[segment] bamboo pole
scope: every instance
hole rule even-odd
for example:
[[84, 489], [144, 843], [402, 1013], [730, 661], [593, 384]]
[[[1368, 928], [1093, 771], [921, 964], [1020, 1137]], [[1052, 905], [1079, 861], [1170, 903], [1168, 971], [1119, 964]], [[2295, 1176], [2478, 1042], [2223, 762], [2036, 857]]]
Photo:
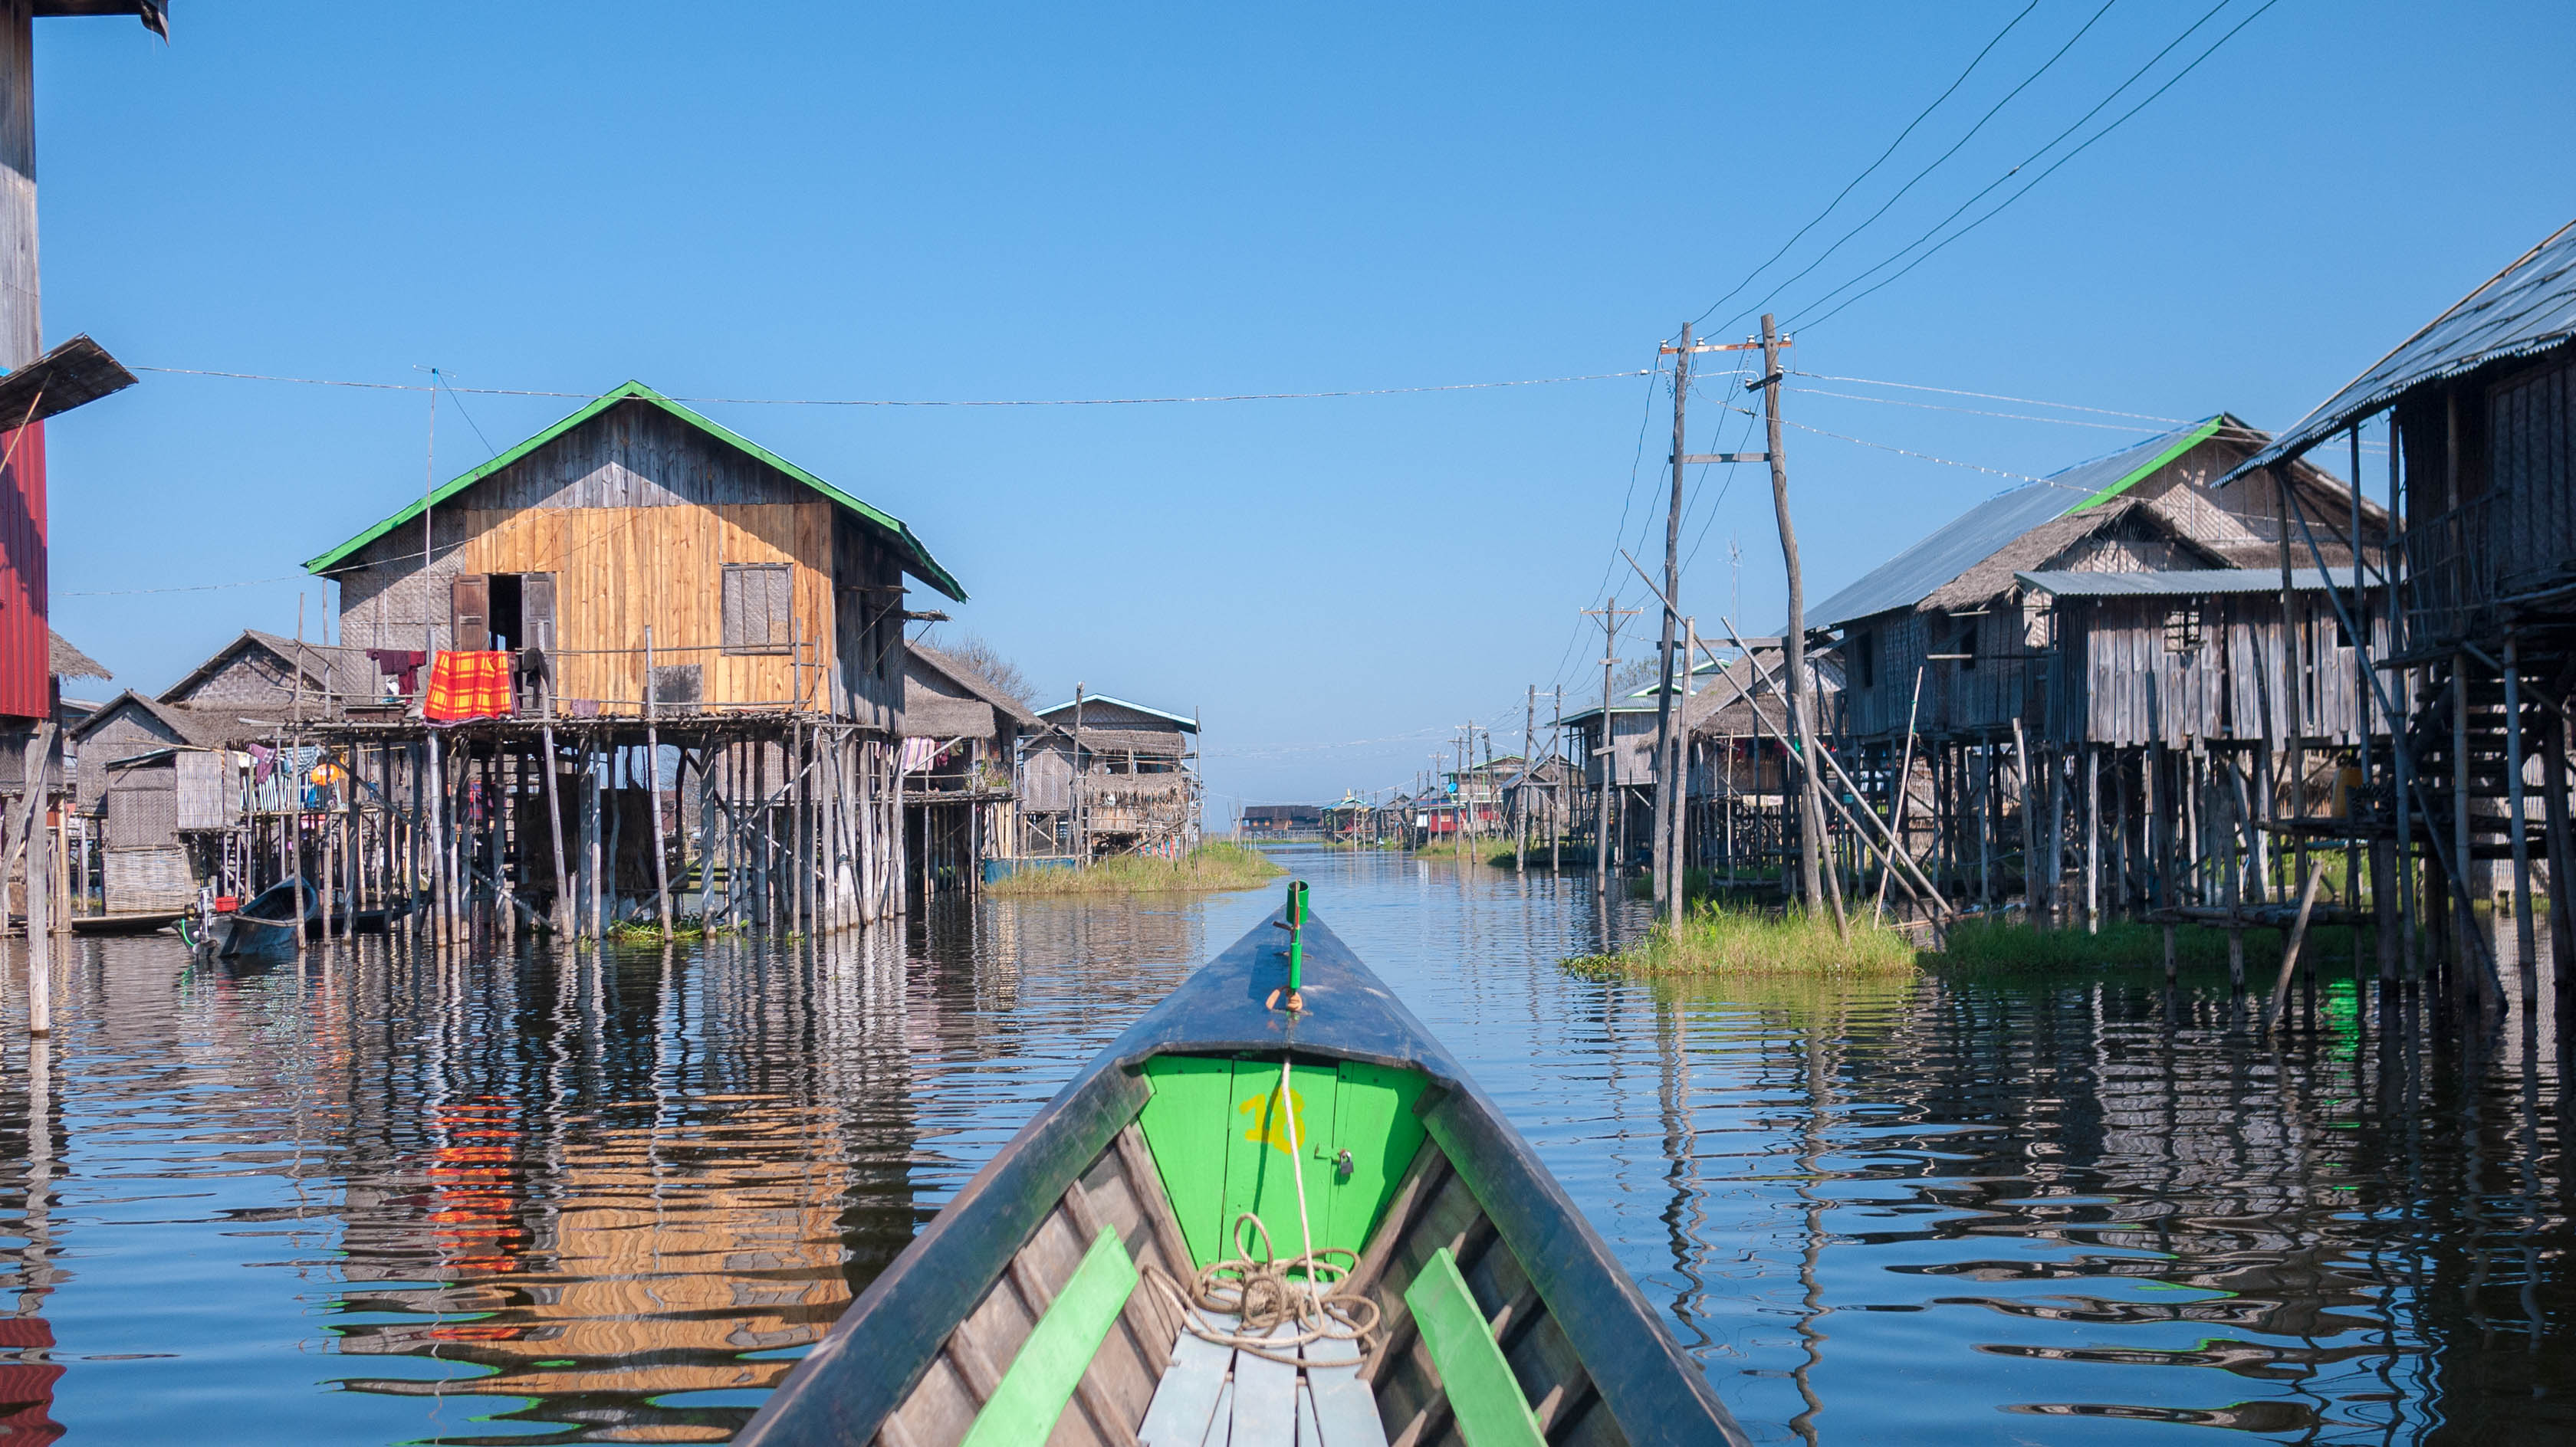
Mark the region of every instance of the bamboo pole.
[[665, 834], [661, 810], [661, 788], [659, 780], [659, 752], [653, 662], [653, 627], [648, 624], [644, 627], [645, 677], [643, 710], [646, 726], [647, 750], [645, 764], [647, 777], [658, 919], [663, 939], [667, 942], [673, 934]]
[[2300, 896], [2295, 922], [2286, 943], [2281, 965], [2272, 994], [2263, 1015], [2262, 1028], [2268, 1031], [2280, 1017], [2294, 970], [2300, 957], [2323, 872], [2322, 862], [2310, 865]]

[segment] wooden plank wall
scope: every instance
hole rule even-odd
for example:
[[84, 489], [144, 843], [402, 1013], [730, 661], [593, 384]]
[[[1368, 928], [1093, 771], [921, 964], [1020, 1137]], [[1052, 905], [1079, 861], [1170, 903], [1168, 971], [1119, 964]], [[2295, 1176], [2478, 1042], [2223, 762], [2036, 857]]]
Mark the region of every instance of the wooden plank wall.
[[804, 641], [802, 687], [819, 702], [827, 685], [831, 657], [830, 504], [818, 499], [807, 503], [468, 512], [461, 520], [467, 537], [458, 564], [465, 573], [553, 573], [556, 578], [557, 699], [599, 701], [602, 713], [639, 713], [644, 683], [644, 629], [652, 626], [656, 665], [695, 664], [701, 668], [700, 699], [707, 704], [785, 704], [799, 688], [789, 655], [722, 653], [721, 576], [726, 563], [795, 564], [793, 603], [799, 637]]
[[[2059, 614], [2058, 706], [2050, 710], [2045, 725], [2054, 741], [2131, 745], [2199, 739], [2284, 742], [2293, 729], [2309, 738], [2350, 744], [2367, 715], [2367, 699], [2356, 693], [2351, 648], [2340, 645], [2333, 605], [2320, 595], [2308, 594], [2295, 601], [2291, 634], [2284, 635], [2276, 596], [2246, 595], [2191, 600], [2137, 597], [2066, 601]], [[2167, 645], [2168, 620], [2177, 604], [2198, 603], [2201, 644], [2187, 653]], [[2288, 698], [2282, 671], [2285, 637], [2296, 639], [2301, 699]], [[2385, 620], [2373, 619], [2378, 646], [2385, 647]]]
[[2493, 574], [2504, 593], [2540, 587], [2564, 578], [2576, 561], [2576, 364], [2562, 357], [2537, 372], [2498, 384], [2489, 395], [2490, 472], [2499, 503], [2491, 512], [2489, 537], [2499, 556]]

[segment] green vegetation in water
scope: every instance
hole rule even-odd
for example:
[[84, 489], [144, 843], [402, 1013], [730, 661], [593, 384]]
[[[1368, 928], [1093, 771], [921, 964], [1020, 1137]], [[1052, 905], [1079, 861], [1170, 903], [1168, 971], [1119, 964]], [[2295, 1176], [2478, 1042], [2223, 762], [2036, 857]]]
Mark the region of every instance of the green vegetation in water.
[[1012, 898], [1193, 891], [1228, 891], [1255, 887], [1288, 872], [1257, 850], [1230, 843], [1208, 843], [1178, 861], [1135, 856], [1117, 856], [1083, 868], [1053, 868], [1015, 872], [988, 888], [994, 896]]
[[1776, 915], [1704, 903], [1693, 907], [1677, 930], [1662, 923], [1614, 953], [1574, 957], [1563, 962], [1567, 971], [1590, 978], [1663, 978], [1782, 973], [1844, 976], [1905, 974], [1918, 968], [1918, 948], [1902, 931], [1856, 917], [1846, 933], [1838, 931], [1831, 917], [1794, 910]]
[[[1962, 921], [1948, 929], [1945, 953], [1925, 960], [1947, 967], [1992, 970], [2056, 971], [2103, 967], [2163, 967], [2164, 926], [2128, 920], [2105, 920], [2094, 934], [2078, 926], [2043, 930], [2019, 919]], [[2228, 955], [2228, 930], [2187, 924], [2175, 927], [2176, 959], [2181, 968], [2225, 967]], [[2313, 925], [2302, 948], [2302, 958], [2322, 970], [2350, 964], [2358, 932], [2354, 927]], [[2286, 944], [2286, 928], [2256, 927], [2244, 931], [2245, 961], [2249, 975], [2276, 973]], [[2361, 939], [2370, 968], [2375, 969], [2375, 947], [2364, 933]]]
[[[720, 923], [711, 924], [699, 915], [679, 915], [674, 917], [669, 939], [676, 941], [690, 941], [735, 936], [743, 931]], [[665, 938], [657, 920], [627, 920], [612, 925], [604, 932], [608, 941], [621, 944], [659, 943]]]

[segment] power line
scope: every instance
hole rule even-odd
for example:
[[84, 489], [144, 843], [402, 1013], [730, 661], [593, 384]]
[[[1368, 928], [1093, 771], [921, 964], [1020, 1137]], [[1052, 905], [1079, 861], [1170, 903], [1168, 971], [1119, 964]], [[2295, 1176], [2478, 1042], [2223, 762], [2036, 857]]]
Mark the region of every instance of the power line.
[[[2086, 493], [2094, 490], [2053, 482], [2047, 478], [1947, 458], [1830, 431], [1783, 417], [1783, 424], [1817, 435], [1946, 465], [2029, 483], [2040, 483]], [[1747, 409], [1733, 408], [1741, 413]]]
[[2033, 0], [1984, 45], [1951, 83], [1904, 128], [1883, 152], [1841, 189], [1829, 204], [1791, 235], [1777, 251], [1747, 273], [1745, 277], [1692, 321], [1695, 327], [1775, 263], [1816, 226], [1822, 223], [1856, 187], [1889, 159], [1905, 140], [1969, 78], [1985, 58], [2040, 2]]
[[[668, 400], [705, 405], [760, 405], [887, 408], [924, 407], [958, 408], [1068, 406], [1116, 406], [1321, 399], [1403, 395], [1539, 386], [1649, 375], [1652, 369], [1456, 384], [1295, 392], [1084, 398], [990, 399], [840, 399], [676, 396]], [[430, 386], [158, 366], [132, 365], [131, 370], [169, 374], [373, 390], [418, 392], [434, 390], [475, 395], [596, 400], [596, 393], [532, 389], [454, 388], [440, 382]]]
[[71, 591], [53, 593], [57, 597], [98, 597], [129, 596], [221, 590], [289, 581], [305, 581], [311, 575], [299, 574], [276, 577], [197, 585], [117, 590]]
[[1917, 185], [1944, 164], [1981, 131], [2005, 106], [2054, 67], [2119, 0], [2107, 0], [2061, 47], [1992, 106], [1944, 152], [1920, 170], [1864, 220], [1852, 228], [1798, 272], [1778, 283], [1759, 301], [1730, 318], [1730, 323], [1768, 306], [1781, 292], [1813, 272], [1848, 242], [1873, 225]]
[[[1842, 301], [1822, 315], [1800, 325], [1809, 329], [1897, 280], [2006, 209], [2062, 167], [2161, 97], [2248, 25], [2279, 2], [2268, 0], [2258, 7], [2137, 104], [2073, 148], [2030, 181], [1965, 226], [1950, 234], [1894, 273]], [[2054, 147], [2108, 105], [2234, 0], [2223, 0], [2177, 36], [2128, 79], [2046, 145], [1979, 192], [1908, 246], [1810, 304], [1810, 309], [1918, 247], [1981, 198]]]

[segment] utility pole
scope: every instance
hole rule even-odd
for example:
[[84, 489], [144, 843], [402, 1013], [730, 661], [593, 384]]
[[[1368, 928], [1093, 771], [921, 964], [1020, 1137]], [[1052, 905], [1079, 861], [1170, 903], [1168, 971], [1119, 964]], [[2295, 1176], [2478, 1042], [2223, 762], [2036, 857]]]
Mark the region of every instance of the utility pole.
[[[1815, 762], [1815, 744], [1809, 680], [1804, 657], [1804, 620], [1802, 571], [1789, 503], [1779, 403], [1783, 373], [1778, 359], [1782, 343], [1772, 313], [1762, 317], [1763, 377], [1756, 383], [1763, 392], [1767, 451], [1779, 538], [1785, 564], [1787, 587], [1787, 618], [1783, 639], [1784, 662], [1788, 676], [1790, 710], [1801, 757], [1799, 828], [1799, 880], [1802, 897], [1810, 910], [1824, 894], [1821, 867], [1822, 804]], [[1845, 929], [1838, 892], [1833, 896], [1838, 930]]]
[[[1563, 775], [1561, 769], [1556, 772], [1560, 783], [1551, 788], [1550, 851], [1551, 876], [1557, 875], [1561, 869], [1561, 843], [1565, 825], [1566, 806], [1562, 784]], [[1552, 717], [1551, 756], [1561, 753], [1564, 686], [1560, 683], [1555, 686], [1555, 709]]]
[[1605, 630], [1604, 669], [1600, 724], [1601, 745], [1592, 752], [1600, 770], [1600, 782], [1596, 792], [1596, 860], [1595, 893], [1606, 911], [1609, 894], [1608, 881], [1613, 855], [1609, 834], [1610, 814], [1610, 793], [1615, 781], [1615, 742], [1611, 709], [1613, 694], [1613, 674], [1616, 664], [1615, 642], [1619, 618], [1636, 615], [1641, 609], [1619, 609], [1614, 595], [1602, 609], [1582, 610], [1585, 616], [1601, 616]]
[[[1686, 402], [1694, 354], [1748, 350], [1755, 344], [1694, 344], [1691, 325], [1684, 324], [1677, 344], [1663, 344], [1658, 352], [1674, 357], [1672, 447], [1663, 584], [1655, 780], [1653, 871], [1655, 899], [1673, 925], [1680, 924], [1684, 886], [1679, 818], [1686, 807], [1686, 781], [1682, 776], [1686, 748], [1676, 718], [1675, 652], [1681, 620], [1678, 608], [1678, 535], [1683, 519], [1686, 465], [1777, 459], [1779, 430], [1774, 424], [1768, 454], [1690, 454], [1685, 451]], [[1765, 344], [1766, 373], [1776, 372], [1776, 351]], [[1686, 647], [1682, 654], [1683, 671], [1687, 676], [1690, 657]]]
[[1660, 907], [1678, 895], [1670, 846], [1676, 794], [1670, 763], [1674, 719], [1672, 677], [1677, 617], [1678, 535], [1683, 515], [1685, 468], [1685, 420], [1693, 351], [1691, 324], [1683, 325], [1677, 345], [1659, 349], [1673, 356], [1670, 478], [1659, 647], [1658, 702], [1651, 867], [1654, 899]]
[[1535, 684], [1528, 687], [1525, 709], [1524, 749], [1522, 759], [1522, 783], [1515, 796], [1515, 873], [1525, 872], [1528, 840], [1528, 803], [1535, 760], [1534, 741]]

